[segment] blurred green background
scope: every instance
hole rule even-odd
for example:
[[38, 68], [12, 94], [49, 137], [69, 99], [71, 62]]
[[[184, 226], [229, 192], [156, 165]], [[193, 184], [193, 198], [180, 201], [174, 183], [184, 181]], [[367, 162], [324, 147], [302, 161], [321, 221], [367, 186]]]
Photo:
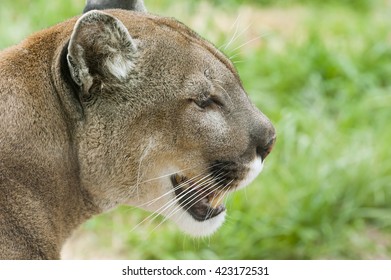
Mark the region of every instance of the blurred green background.
[[[196, 239], [185, 236], [170, 221], [159, 225], [162, 219], [141, 223], [137, 229], [131, 230], [150, 214], [126, 206], [88, 221], [78, 230], [63, 251], [63, 258], [123, 259], [391, 259], [391, 61], [391, 0], [241, 0], [190, 1], [145, 0], [150, 12], [175, 17], [214, 43], [234, 61], [246, 89], [254, 102], [275, 124], [278, 134], [278, 140], [274, 150], [267, 160], [264, 171], [251, 186], [230, 196], [227, 201], [228, 215], [225, 225], [211, 238]], [[0, 49], [18, 42], [31, 33], [80, 13], [84, 5], [84, 0], [54, 1], [2, 0], [0, 6]]]

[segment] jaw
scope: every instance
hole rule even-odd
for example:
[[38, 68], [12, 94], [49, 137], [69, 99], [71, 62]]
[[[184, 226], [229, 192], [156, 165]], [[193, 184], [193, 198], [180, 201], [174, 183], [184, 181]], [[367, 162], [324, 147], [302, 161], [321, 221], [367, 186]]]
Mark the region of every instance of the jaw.
[[[261, 172], [263, 165], [263, 161], [259, 158], [245, 165], [239, 165], [240, 175], [236, 174], [235, 169], [233, 165], [226, 165], [227, 169], [220, 174], [214, 169], [210, 168], [207, 173], [202, 173], [199, 177], [189, 174], [189, 169], [182, 169], [176, 166], [166, 166], [153, 174], [149, 174], [150, 178], [156, 178], [157, 181], [151, 180], [147, 183], [143, 184], [138, 195], [128, 202], [128, 204], [144, 209], [165, 217], [165, 220], [170, 220], [177, 224], [182, 231], [193, 237], [202, 237], [211, 235], [224, 224], [227, 211], [223, 203], [224, 197], [228, 194], [245, 187]], [[228, 171], [232, 173], [227, 176], [219, 176], [223, 174], [227, 175]]]
[[157, 211], [174, 222], [186, 233], [194, 237], [200, 237], [212, 235], [224, 223], [227, 210], [222, 202], [226, 194], [245, 187], [254, 180], [256, 176], [260, 173], [263, 167], [263, 161], [260, 159], [255, 159], [243, 169], [246, 170], [245, 175], [241, 176], [235, 182], [229, 178], [229, 181], [217, 176], [213, 180], [206, 176], [199, 180], [193, 179], [188, 179], [185, 174], [173, 173], [168, 181], [166, 178], [162, 183], [171, 195], [165, 199], [165, 203], [166, 207]]
[[[217, 229], [221, 227], [225, 220], [226, 213], [226, 209], [222, 202], [223, 202], [224, 195], [211, 189], [215, 184], [211, 183], [208, 188], [204, 183], [198, 181], [192, 182], [177, 174], [171, 176], [169, 187], [173, 196], [170, 200], [173, 204], [162, 212], [163, 215], [177, 224], [180, 229], [187, 234], [193, 237], [203, 237], [211, 235], [216, 232]], [[177, 180], [182, 177], [182, 182]], [[224, 194], [228, 193], [227, 189]]]
[[126, 203], [156, 214], [151, 214], [151, 217], [156, 217], [156, 215], [160, 215], [164, 216], [164, 221], [169, 220], [173, 221], [183, 232], [193, 237], [203, 237], [211, 235], [219, 228], [221, 227], [225, 220], [226, 212], [225, 207], [218, 213], [211, 215], [209, 213], [202, 219], [195, 217], [187, 210], [182, 206], [175, 193], [172, 186], [171, 180], [166, 178], [160, 180], [159, 184], [148, 184], [147, 189], [155, 189], [151, 192], [142, 191], [143, 195], [139, 196], [136, 198], [129, 201]]

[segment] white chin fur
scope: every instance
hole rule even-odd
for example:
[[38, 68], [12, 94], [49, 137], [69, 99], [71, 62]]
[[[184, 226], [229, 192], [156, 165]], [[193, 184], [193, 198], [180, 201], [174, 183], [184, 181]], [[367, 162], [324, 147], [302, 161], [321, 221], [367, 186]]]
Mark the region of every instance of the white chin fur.
[[217, 229], [221, 227], [225, 220], [226, 211], [225, 211], [214, 217], [204, 221], [198, 221], [193, 218], [188, 212], [181, 208], [177, 213], [170, 218], [173, 221], [179, 226], [179, 228], [187, 234], [193, 237], [205, 237], [213, 234]]

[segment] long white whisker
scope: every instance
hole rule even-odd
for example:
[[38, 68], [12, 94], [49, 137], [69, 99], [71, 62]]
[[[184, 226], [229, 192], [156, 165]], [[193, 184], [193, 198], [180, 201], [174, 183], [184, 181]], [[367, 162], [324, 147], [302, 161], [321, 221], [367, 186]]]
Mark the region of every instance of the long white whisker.
[[157, 212], [159, 211], [154, 211], [145, 218], [140, 222], [133, 227], [130, 231], [131, 232], [132, 232], [142, 225], [143, 224], [147, 222], [149, 220], [151, 222], [155, 219], [161, 214]]
[[240, 55], [240, 53], [237, 53], [233, 55], [229, 58], [231, 61], [236, 57]]
[[250, 24], [243, 30], [239, 33], [238, 34], [239, 24], [238, 25], [237, 23], [235, 32], [230, 41], [226, 45], [223, 50], [225, 51], [230, 45], [246, 32], [251, 26], [251, 24]]
[[[207, 186], [209, 187], [204, 187], [204, 191], [203, 189], [201, 193], [196, 194], [196, 196], [185, 204], [180, 206], [185, 209], [189, 205], [194, 205], [197, 203], [198, 203], [211, 193], [214, 191], [210, 192], [208, 191], [212, 190], [216, 185], [222, 184], [221, 183], [224, 179], [223, 177], [221, 180], [214, 183], [214, 184]], [[174, 215], [177, 211], [174, 213], [170, 214], [170, 216]], [[209, 193], [206, 195], [204, 194]], [[182, 213], [181, 217], [183, 215]], [[181, 218], [180, 216], [179, 219]], [[197, 199], [198, 197], [198, 201]], [[178, 210], [179, 212], [179, 209]]]
[[[232, 50], [230, 51], [234, 52], [239, 49], [256, 40], [258, 40], [268, 35], [261, 35], [259, 36], [258, 36], [246, 42]], [[234, 57], [230, 57], [230, 61], [232, 58]]]
[[[222, 201], [227, 193], [228, 193], [230, 184], [235, 180], [232, 180], [226, 184], [220, 191], [221, 195], [217, 201], [217, 205], [219, 205]], [[205, 216], [209, 216], [208, 215], [212, 210], [213, 212], [213, 208], [211, 208], [208, 210], [208, 214]]]
[[[185, 213], [187, 212], [183, 212], [179, 218], [178, 216], [178, 220], [180, 220], [184, 218], [185, 218]], [[209, 211], [212, 211], [212, 208], [208, 210], [208, 212], [206, 216], [210, 213]], [[198, 203], [200, 200], [198, 202], [197, 200], [194, 204]], [[174, 212], [173, 216], [175, 214]]]
[[[142, 204], [136, 205], [137, 206], [134, 206], [139, 208], [146, 205], [150, 206], [152, 204], [164, 197], [171, 194], [188, 182], [189, 181], [184, 181], [186, 182], [182, 182], [177, 188], [173, 188], [169, 191], [157, 198], [155, 198], [149, 201]], [[224, 163], [215, 163], [210, 167], [206, 168], [200, 172], [203, 172], [208, 170], [208, 169], [212, 167], [212, 168], [223, 164]], [[200, 174], [193, 177], [194, 178], [188, 179], [194, 181], [194, 179], [204, 175], [204, 173], [200, 173]], [[173, 175], [178, 173], [182, 171], [179, 171], [177, 172], [170, 175]], [[186, 170], [188, 169], [184, 169], [182, 170]]]
[[230, 28], [231, 31], [234, 25], [235, 26], [236, 24], [236, 27], [233, 35], [229, 41], [229, 42], [224, 44], [220, 47], [218, 48], [220, 49], [224, 47], [224, 51], [234, 40], [234, 38], [235, 38], [239, 28], [239, 24], [237, 24], [240, 16], [240, 14], [239, 14], [232, 26]]
[[[186, 192], [184, 192], [184, 193], [180, 195], [169, 205], [163, 210], [161, 211], [164, 211], [170, 207], [178, 201], [179, 201], [186, 196]], [[213, 181], [215, 179], [212, 177], [207, 180], [202, 182], [198, 187], [200, 188], [203, 187]], [[182, 202], [183, 203], [187, 201], [193, 197], [199, 195], [199, 193], [195, 193], [191, 195]], [[206, 178], [211, 175], [209, 174]], [[169, 213], [168, 215], [170, 215]]]
[[[202, 191], [198, 192], [196, 192], [191, 195], [183, 201], [181, 202], [183, 203], [187, 203], [182, 206], [183, 208], [187, 206], [188, 205], [190, 205], [193, 200], [194, 199], [192, 198], [197, 199], [197, 197], [201, 197], [201, 200], [208, 195], [203, 195], [206, 193], [214, 187], [214, 186], [219, 184], [221, 182], [216, 182], [214, 185], [213, 182], [220, 178], [214, 177], [212, 177], [212, 178], [205, 182], [196, 188], [203, 188]], [[179, 199], [183, 198], [186, 194], [185, 192], [184, 195], [178, 197], [178, 199]]]
[[227, 208], [229, 207], [228, 202], [229, 202], [231, 197], [234, 192], [228, 191], [225, 197], [224, 196], [225, 200], [225, 203]]
[[[199, 197], [202, 197], [195, 203], [197, 203], [207, 196], [208, 195], [203, 195], [213, 188], [216, 185], [220, 184], [223, 179], [219, 181], [214, 184], [209, 184], [212, 183], [217, 179], [221, 178], [222, 173], [221, 175], [220, 173], [219, 175], [210, 179], [206, 181], [202, 182], [203, 183], [197, 187], [199, 188], [203, 188], [203, 190], [202, 191], [197, 193], [197, 192], [191, 195], [183, 201], [181, 202], [183, 203], [187, 202], [186, 203], [185, 205], [179, 205], [173, 209], [170, 213], [167, 214], [165, 220], [161, 222], [163, 222], [176, 213], [179, 209], [184, 208], [191, 203], [196, 199]], [[183, 194], [178, 197], [177, 198], [177, 202], [178, 201], [186, 195], [186, 193]], [[206, 186], [206, 187], [203, 186], [207, 185]]]
[[213, 80], [217, 82], [216, 85], [223, 90], [223, 91], [228, 98], [228, 100], [229, 100], [231, 104], [233, 104], [232, 100], [226, 89], [221, 85], [222, 83], [222, 81], [215, 79]]
[[[207, 174], [207, 175], [203, 177], [194, 183], [195, 185], [199, 183], [200, 183], [200, 186], [202, 186], [213, 179], [210, 174]], [[184, 191], [184, 193], [176, 197], [176, 199], [174, 199], [173, 203], [177, 203], [176, 202], [184, 197], [186, 193]], [[171, 207], [172, 203], [169, 205], [164, 209], [161, 211], [165, 211], [167, 208]], [[192, 182], [194, 181], [188, 180], [186, 182], [187, 185], [187, 182]], [[178, 190], [180, 188], [179, 186]], [[161, 209], [160, 207], [159, 211]]]
[[177, 190], [181, 188], [187, 184], [195, 179], [197, 179], [198, 181], [195, 182], [197, 182], [202, 181], [205, 177], [205, 176], [200, 179], [199, 180], [197, 178], [200, 178], [198, 177], [203, 176], [202, 172], [201, 174], [198, 175], [190, 179], [188, 179], [176, 186], [169, 191], [164, 194], [163, 195], [148, 202], [146, 205], [150, 206], [151, 205], [162, 198], [173, 193]]
[[[184, 205], [179, 205], [176, 207], [167, 215], [165, 217], [152, 231], [154, 231], [155, 230], [167, 220], [174, 215], [183, 208], [184, 210], [188, 205], [193, 204], [193, 205], [199, 202], [203, 199], [204, 199], [204, 196], [201, 196], [198, 200], [196, 199], [200, 196], [199, 195], [198, 193], [194, 198], [189, 201]], [[217, 183], [210, 186], [209, 186], [202, 191], [202, 193], [205, 193], [213, 188]], [[179, 217], [180, 220], [183, 214]]]
[[193, 169], [199, 165], [195, 165], [194, 167], [184, 168], [186, 169], [179, 170], [175, 172], [167, 174], [157, 177], [150, 179], [148, 179], [142, 182], [139, 183], [141, 184], [146, 183], [160, 179], [170, 176], [174, 175], [178, 173], [192, 169]]
[[[200, 177], [202, 173], [181, 183], [177, 186], [171, 190], [160, 197], [160, 198], [169, 194], [182, 187], [190, 182], [195, 185], [200, 184], [196, 187], [200, 188], [213, 182], [213, 180], [219, 179], [224, 174], [218, 174], [218, 176], [213, 176], [209, 173], [205, 175], [196, 181], [193, 179]], [[151, 222], [155, 220], [158, 216], [162, 214], [179, 200], [186, 195], [186, 191], [183, 194], [168, 201], [162, 206], [149, 215], [134, 227], [131, 229], [131, 233], [142, 224], [148, 221]], [[169, 212], [164, 219], [156, 228], [163, 223], [170, 217], [176, 213], [183, 206], [179, 205]], [[191, 201], [186, 203], [187, 205], [196, 199], [199, 194], [195, 193], [184, 201], [191, 199]], [[202, 194], [208, 191], [216, 185], [222, 182], [218, 182], [215, 184], [208, 187], [210, 188], [206, 188], [200, 193]], [[215, 167], [219, 165], [223, 165], [225, 163], [217, 163], [211, 166]], [[224, 167], [216, 172], [220, 172]], [[196, 196], [193, 200], [192, 196]], [[149, 202], [152, 204], [154, 200]]]
[[[199, 178], [197, 177], [203, 176], [204, 173], [200, 173], [199, 175], [195, 176], [192, 178], [188, 179], [169, 191], [170, 192], [167, 192], [163, 195], [160, 197], [150, 201], [151, 202], [147, 204], [150, 205], [152, 204], [163, 197], [174, 192], [185, 185], [189, 182], [195, 182], [192, 184], [197, 184], [209, 176], [211, 175], [209, 173], [198, 181], [194, 181], [194, 179]], [[202, 172], [206, 171], [211, 168], [215, 167], [219, 165], [221, 165], [224, 163], [216, 163], [211, 166], [212, 167], [205, 168]], [[220, 168], [219, 172], [221, 170]]]
[[[170, 200], [158, 209], [149, 215], [134, 227], [131, 230], [131, 232], [135, 230], [137, 228], [143, 223], [147, 222], [149, 220], [151, 222], [157, 218], [160, 215], [167, 209], [177, 202], [177, 200], [178, 199], [174, 198]], [[171, 190], [170, 193], [180, 188], [187, 183], [193, 179], [190, 179], [180, 184], [173, 189], [175, 190]], [[195, 182], [197, 183], [203, 180], [209, 176], [211, 176], [212, 175], [208, 174], [207, 175], [203, 177], [197, 181]]]
[[[251, 24], [249, 25], [236, 36], [237, 37], [233, 39], [231, 43], [236, 40], [246, 32], [248, 31], [248, 30], [251, 26]], [[235, 50], [229, 50], [232, 52], [236, 50], [238, 48], [233, 49]], [[227, 46], [223, 49], [225, 50], [229, 47]]]
[[229, 182], [228, 182], [226, 186], [222, 188], [222, 193], [223, 193], [219, 199], [218, 202], [218, 204], [222, 202], [225, 197], [228, 196], [229, 192], [230, 194], [230, 190], [229, 188], [231, 184], [232, 184], [234, 180], [233, 179]]
[[136, 184], [135, 189], [136, 187], [136, 196], [139, 197], [139, 189], [141, 174], [141, 169], [142, 163], [144, 159], [148, 153], [148, 151], [152, 145], [152, 141], [150, 140], [148, 144], [144, 149], [141, 155], [138, 167], [137, 173]]

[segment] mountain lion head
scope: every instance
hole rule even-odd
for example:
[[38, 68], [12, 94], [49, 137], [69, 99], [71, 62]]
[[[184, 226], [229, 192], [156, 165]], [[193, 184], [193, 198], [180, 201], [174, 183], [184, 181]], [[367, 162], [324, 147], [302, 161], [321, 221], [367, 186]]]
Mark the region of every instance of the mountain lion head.
[[[212, 233], [223, 223], [226, 211], [223, 200], [226, 195], [248, 185], [260, 172], [276, 138], [272, 123], [251, 102], [243, 87], [235, 67], [222, 52], [178, 21], [145, 13], [115, 9], [102, 11], [94, 10], [34, 35], [17, 46], [0, 53], [0, 116], [0, 157], [3, 161], [0, 166], [0, 190], [9, 195], [0, 199], [0, 245], [6, 253], [8, 248], [20, 248], [21, 257], [38, 249], [42, 257], [56, 257], [58, 249], [74, 228], [91, 216], [123, 204], [139, 207], [162, 215], [178, 224], [184, 231], [194, 236], [204, 236]], [[32, 237], [22, 244], [16, 240], [23, 235], [15, 234], [16, 222], [31, 232]], [[26, 248], [30, 241], [37, 245]]]

